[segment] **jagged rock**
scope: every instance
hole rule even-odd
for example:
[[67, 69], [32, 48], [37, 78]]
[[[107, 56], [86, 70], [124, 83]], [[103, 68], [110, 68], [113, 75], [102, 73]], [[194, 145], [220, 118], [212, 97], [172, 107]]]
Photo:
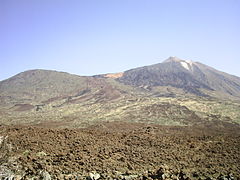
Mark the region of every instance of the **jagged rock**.
[[41, 179], [44, 180], [51, 180], [51, 178], [50, 174], [46, 171], [42, 171], [41, 174]]
[[131, 180], [135, 179], [139, 177], [138, 175], [120, 175], [120, 178], [123, 180]]
[[39, 151], [36, 155], [36, 156], [41, 157], [48, 155], [44, 152], [42, 150], [40, 153]]
[[7, 180], [15, 180], [15, 179], [14, 175], [8, 175], [0, 174], [0, 179]]
[[91, 172], [90, 174], [89, 172], [89, 176], [88, 180], [90, 177], [90, 180], [96, 180], [100, 178], [101, 176], [101, 175], [95, 172]]
[[2, 165], [1, 167], [0, 165], [0, 179], [7, 179], [5, 180], [14, 179], [12, 177], [12, 173], [6, 166]]
[[[102, 179], [111, 180], [133, 180], [140, 179], [144, 180], [151, 179], [171, 179], [175, 180], [180, 179], [225, 179], [229, 180], [239, 178], [239, 158], [238, 154], [239, 140], [239, 129], [229, 128], [229, 132], [227, 130], [216, 132], [214, 128], [207, 130], [203, 127], [199, 128], [181, 127], [156, 127], [153, 129], [151, 125], [138, 125], [131, 131], [119, 131], [119, 124], [111, 124], [110, 128], [116, 128], [117, 132], [107, 131], [104, 129], [99, 130], [99, 126], [83, 130], [58, 129], [36, 128], [20, 127], [17, 132], [14, 127], [0, 127], [0, 132], [8, 132], [9, 138], [1, 144], [12, 144], [14, 150], [7, 154], [6, 159], [3, 163], [0, 160], [0, 174], [4, 172], [4, 176], [0, 176], [0, 180], [9, 178], [14, 174], [14, 180], [17, 180], [16, 175], [21, 175], [18, 180], [29, 179], [33, 178], [43, 180], [59, 179], [64, 180], [79, 179], [98, 180]], [[7, 148], [1, 148], [0, 153], [4, 154]], [[152, 130], [156, 134], [148, 134], [148, 129]], [[127, 163], [131, 164], [133, 170], [128, 169]], [[125, 162], [120, 160], [121, 156], [125, 158]], [[131, 124], [127, 124], [122, 127], [127, 128]], [[196, 148], [189, 148], [192, 143]], [[1, 135], [5, 137], [7, 135], [3, 133]], [[217, 157], [215, 152], [219, 152]], [[228, 155], [229, 159], [224, 158]], [[103, 124], [107, 127], [110, 125]], [[201, 147], [200, 151], [197, 147]], [[200, 159], [199, 161], [194, 161]]]
[[22, 178], [23, 177], [19, 175], [15, 175], [14, 178], [14, 180], [21, 180]]
[[5, 139], [5, 137], [4, 136], [0, 136], [0, 146], [2, 144]]

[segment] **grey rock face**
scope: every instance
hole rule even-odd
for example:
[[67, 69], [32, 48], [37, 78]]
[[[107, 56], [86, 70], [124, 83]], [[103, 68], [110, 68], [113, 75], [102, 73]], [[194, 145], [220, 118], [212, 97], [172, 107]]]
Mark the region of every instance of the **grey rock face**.
[[100, 178], [101, 176], [101, 175], [95, 172], [91, 172], [90, 174], [89, 172], [89, 179], [92, 180], [96, 180]]
[[41, 174], [41, 179], [44, 180], [51, 180], [51, 178], [50, 174], [46, 171], [42, 171]]

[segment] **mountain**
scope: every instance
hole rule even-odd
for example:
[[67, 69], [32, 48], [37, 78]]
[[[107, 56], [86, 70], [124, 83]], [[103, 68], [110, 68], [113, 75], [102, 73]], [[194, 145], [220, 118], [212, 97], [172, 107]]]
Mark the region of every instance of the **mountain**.
[[65, 96], [73, 94], [77, 90], [82, 89], [86, 87], [86, 78], [62, 72], [53, 71], [45, 70], [30, 70], [18, 74], [8, 79], [1, 82], [0, 87], [1, 96], [7, 96], [13, 100], [18, 101], [23, 100], [21, 101], [38, 102], [42, 100], [54, 97]]
[[162, 63], [157, 64], [133, 69], [124, 72], [123, 76], [117, 79], [118, 81], [128, 85], [143, 87], [147, 89], [151, 89], [155, 87], [159, 87], [168, 86], [184, 90], [186, 92], [194, 94], [200, 96], [211, 96], [216, 93], [221, 95], [223, 97], [227, 97], [231, 96], [233, 97], [240, 98], [240, 78], [217, 70], [206, 65], [202, 64], [198, 62], [189, 61], [180, 59], [176, 57], [170, 57]]
[[89, 99], [97, 101], [108, 101], [116, 99], [127, 93], [121, 88], [126, 86], [117, 87], [118, 83], [116, 81], [114, 86], [109, 79], [91, 77], [83, 76], [79, 76], [67, 73], [48, 70], [41, 70], [31, 70], [20, 73], [6, 80], [0, 82], [0, 104], [7, 106], [7, 105], [11, 105], [24, 106], [25, 108], [29, 107], [29, 108], [33, 105], [42, 105], [51, 103], [59, 101], [58, 105], [59, 104], [73, 103], [77, 103], [81, 101], [88, 101]]
[[216, 122], [235, 123], [240, 124], [240, 78], [216, 70], [212, 68], [197, 62], [182, 60], [176, 57], [171, 57], [161, 63], [133, 69], [120, 73], [115, 73], [90, 76], [80, 76], [62, 72], [47, 70], [31, 70], [20, 73], [10, 78], [0, 82], [0, 124], [22, 124], [52, 127], [86, 127], [105, 122], [119, 121], [130, 122], [137, 122], [149, 124], [176, 125], [198, 125]]

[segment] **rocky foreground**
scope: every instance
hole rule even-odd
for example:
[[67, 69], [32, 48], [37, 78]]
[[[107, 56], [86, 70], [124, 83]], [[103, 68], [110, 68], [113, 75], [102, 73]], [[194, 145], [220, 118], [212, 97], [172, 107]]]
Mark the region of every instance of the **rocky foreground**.
[[46, 180], [55, 179], [127, 179], [219, 179], [240, 179], [240, 127], [228, 124], [215, 124], [198, 127], [171, 127], [151, 125], [114, 122], [116, 123], [107, 123], [85, 129], [58, 129], [39, 127], [13, 126], [0, 126], [0, 179], [44, 179]]

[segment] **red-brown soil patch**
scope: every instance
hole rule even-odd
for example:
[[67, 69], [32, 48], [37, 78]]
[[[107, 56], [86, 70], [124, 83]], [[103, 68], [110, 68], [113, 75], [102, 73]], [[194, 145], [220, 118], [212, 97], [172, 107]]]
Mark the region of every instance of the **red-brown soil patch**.
[[119, 73], [113, 73], [105, 74], [104, 77], [109, 78], [115, 78], [113, 79], [119, 78], [123, 76], [123, 73], [121, 72]]

